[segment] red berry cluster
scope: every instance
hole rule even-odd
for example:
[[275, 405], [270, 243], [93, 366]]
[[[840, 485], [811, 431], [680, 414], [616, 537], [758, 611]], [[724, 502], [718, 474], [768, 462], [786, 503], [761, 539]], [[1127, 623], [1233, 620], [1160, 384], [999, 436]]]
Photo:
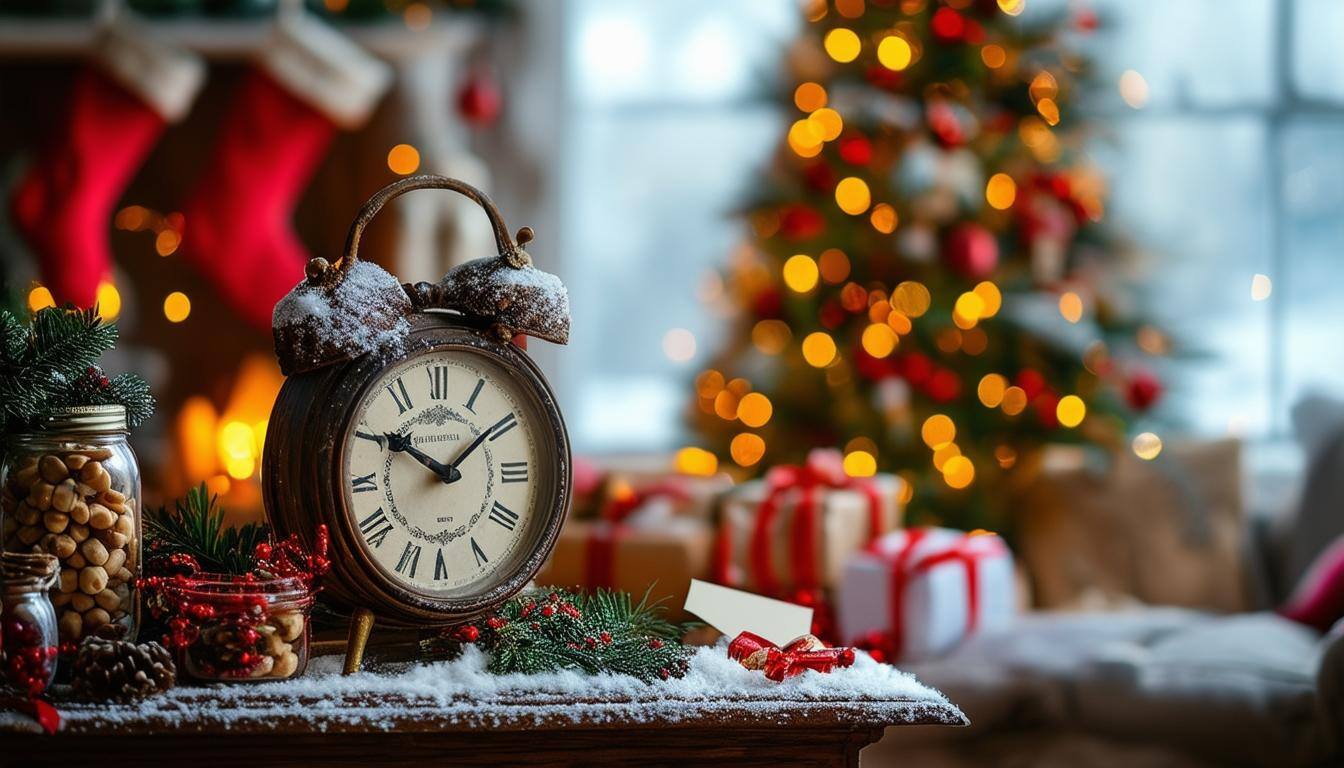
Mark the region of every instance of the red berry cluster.
[[6, 683], [30, 697], [37, 697], [45, 691], [53, 675], [59, 647], [44, 640], [40, 628], [30, 621], [18, 618], [6, 618], [0, 628], [0, 646], [3, 650], [3, 665]]

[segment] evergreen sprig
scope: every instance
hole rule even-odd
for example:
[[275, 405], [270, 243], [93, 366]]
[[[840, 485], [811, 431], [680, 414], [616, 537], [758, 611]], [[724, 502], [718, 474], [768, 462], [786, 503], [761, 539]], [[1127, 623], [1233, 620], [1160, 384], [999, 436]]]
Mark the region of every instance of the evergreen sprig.
[[189, 490], [184, 500], [175, 500], [175, 509], [170, 512], [164, 506], [147, 516], [145, 521], [147, 540], [155, 557], [183, 554], [192, 556], [204, 571], [234, 575], [242, 575], [252, 572], [256, 566], [257, 545], [269, 541], [269, 528], [261, 523], [249, 523], [239, 527], [225, 525], [223, 511], [217, 507], [217, 497], [209, 494], [204, 482], [199, 487]]
[[533, 674], [569, 669], [589, 674], [610, 673], [625, 674], [647, 681], [684, 676], [692, 652], [679, 641], [685, 628], [665, 619], [661, 603], [648, 601], [648, 593], [636, 604], [628, 593], [600, 589], [592, 593], [540, 588], [521, 592], [482, 621], [454, 628], [425, 644], [426, 652], [456, 654], [464, 645], [474, 643], [489, 655], [488, 670], [496, 674], [522, 673]]
[[0, 311], [0, 424], [6, 431], [33, 426], [57, 407], [115, 404], [125, 406], [128, 426], [135, 427], [153, 415], [154, 400], [145, 381], [135, 374], [123, 374], [109, 380], [98, 366], [100, 356], [115, 346], [118, 336], [116, 324], [103, 321], [96, 307], [84, 310], [51, 307], [36, 311], [26, 323], [15, 313]]

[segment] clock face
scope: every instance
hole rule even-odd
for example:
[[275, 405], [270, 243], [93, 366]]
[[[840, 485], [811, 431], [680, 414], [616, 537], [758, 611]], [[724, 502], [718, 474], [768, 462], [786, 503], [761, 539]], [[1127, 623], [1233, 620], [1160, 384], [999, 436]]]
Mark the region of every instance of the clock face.
[[489, 357], [467, 348], [432, 349], [391, 367], [369, 389], [358, 406], [345, 451], [346, 505], [365, 551], [383, 574], [404, 588], [435, 598], [477, 593], [508, 577], [535, 546], [557, 481], [555, 441], [532, 390], [518, 376]]

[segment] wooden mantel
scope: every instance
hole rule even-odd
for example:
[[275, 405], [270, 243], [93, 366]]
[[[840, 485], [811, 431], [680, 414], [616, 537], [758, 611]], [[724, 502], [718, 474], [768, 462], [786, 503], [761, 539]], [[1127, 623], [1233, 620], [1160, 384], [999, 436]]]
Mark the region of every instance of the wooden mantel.
[[63, 766], [93, 764], [156, 767], [256, 766], [527, 765], [659, 765], [856, 766], [860, 750], [893, 725], [966, 725], [961, 710], [932, 691], [910, 695], [833, 697], [804, 686], [755, 687], [737, 694], [672, 690], [657, 685], [576, 696], [572, 690], [468, 692], [421, 675], [392, 686], [388, 676], [363, 673], [338, 683], [320, 678], [251, 686], [182, 687], [141, 706], [60, 704], [64, 725], [55, 736], [42, 735], [30, 720], [0, 712], [0, 767]]

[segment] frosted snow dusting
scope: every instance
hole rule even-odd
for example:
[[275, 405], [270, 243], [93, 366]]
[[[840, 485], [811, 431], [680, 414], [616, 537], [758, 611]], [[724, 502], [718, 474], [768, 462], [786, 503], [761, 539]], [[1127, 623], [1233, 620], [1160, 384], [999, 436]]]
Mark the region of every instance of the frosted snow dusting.
[[354, 264], [330, 293], [323, 287], [301, 282], [276, 304], [273, 314], [273, 326], [279, 339], [283, 333], [291, 348], [289, 352], [302, 367], [327, 361], [338, 355], [350, 359], [369, 352], [394, 354], [403, 350], [410, 326], [406, 318], [411, 310], [410, 303], [396, 279], [375, 264], [361, 260]]
[[[914, 677], [859, 653], [854, 666], [827, 674], [811, 672], [777, 683], [726, 658], [725, 643], [698, 650], [685, 677], [651, 685], [625, 675], [587, 676], [570, 671], [536, 675], [492, 675], [485, 670], [485, 655], [472, 647], [457, 661], [406, 665], [341, 677], [339, 656], [316, 658], [303, 678], [256, 685], [180, 687], [136, 705], [60, 705], [64, 729], [84, 731], [127, 726], [141, 730], [226, 730], [235, 726], [272, 727], [279, 721], [308, 723], [315, 730], [394, 729], [400, 724], [433, 722], [471, 726], [539, 725], [545, 723], [642, 723], [686, 721], [724, 714], [770, 722], [801, 720], [823, 710], [856, 720], [964, 724], [964, 716], [938, 692], [919, 683]], [[32, 730], [37, 726], [19, 715], [0, 712], [0, 730]]]

